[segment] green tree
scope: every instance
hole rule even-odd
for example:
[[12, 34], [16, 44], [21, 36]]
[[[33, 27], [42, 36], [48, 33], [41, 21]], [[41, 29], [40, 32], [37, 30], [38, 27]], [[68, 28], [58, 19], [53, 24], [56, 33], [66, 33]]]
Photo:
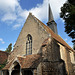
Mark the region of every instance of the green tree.
[[75, 0], [68, 0], [69, 3], [73, 5], [75, 5]]
[[[65, 3], [64, 3], [62, 8], [61, 6], [61, 10], [60, 17], [64, 20], [65, 26], [65, 31], [68, 35], [68, 36], [72, 38], [74, 40], [71, 42], [75, 43], [75, 5], [74, 4], [75, 0], [73, 3], [73, 0], [67, 0], [69, 1]], [[70, 4], [70, 2], [71, 2], [71, 3]]]
[[7, 47], [5, 51], [9, 53], [10, 51], [11, 53], [12, 48], [12, 44], [11, 42], [8, 46], [8, 49]]

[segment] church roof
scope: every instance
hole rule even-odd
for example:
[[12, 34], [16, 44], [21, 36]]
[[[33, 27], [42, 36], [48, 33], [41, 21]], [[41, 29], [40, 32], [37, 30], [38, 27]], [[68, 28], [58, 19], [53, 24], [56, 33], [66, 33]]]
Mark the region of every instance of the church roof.
[[57, 34], [56, 34], [46, 25], [38, 19], [33, 15], [31, 14], [33, 17], [34, 18], [41, 24], [39, 25], [42, 25], [46, 31], [50, 34], [51, 34], [52, 38], [53, 38], [58, 42], [69, 49], [70, 50], [74, 52], [75, 52], [63, 39]]
[[37, 66], [40, 62], [39, 62], [41, 58], [41, 56], [36, 54], [31, 54], [33, 55], [28, 55], [24, 58], [25, 57], [18, 57], [19, 62], [20, 62], [22, 70], [24, 68], [36, 68]]
[[6, 65], [2, 70], [8, 70], [10, 67], [13, 61], [13, 60], [7, 64]]
[[8, 54], [10, 54], [4, 51], [1, 51], [0, 49], [0, 64], [4, 64], [6, 61], [8, 57]]
[[[18, 56], [17, 59], [18, 60], [21, 67], [21, 69], [34, 68], [36, 68], [40, 62], [41, 60], [41, 56], [37, 54], [31, 54], [33, 55], [22, 56]], [[13, 61], [15, 60], [13, 60], [7, 64], [2, 70], [8, 70], [10, 67], [14, 62]]]

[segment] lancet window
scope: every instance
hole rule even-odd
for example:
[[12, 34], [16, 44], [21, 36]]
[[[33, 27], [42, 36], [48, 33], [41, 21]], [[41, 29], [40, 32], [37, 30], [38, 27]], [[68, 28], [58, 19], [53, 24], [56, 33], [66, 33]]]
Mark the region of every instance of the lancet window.
[[32, 54], [32, 36], [29, 34], [28, 33], [26, 44], [26, 55]]

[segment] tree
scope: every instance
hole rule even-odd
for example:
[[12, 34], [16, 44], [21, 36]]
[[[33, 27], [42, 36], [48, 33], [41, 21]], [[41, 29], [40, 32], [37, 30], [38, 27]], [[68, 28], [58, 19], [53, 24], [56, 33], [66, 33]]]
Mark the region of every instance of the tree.
[[69, 3], [73, 5], [75, 5], [75, 1], [73, 0], [68, 0]]
[[74, 40], [71, 42], [75, 43], [75, 2], [74, 4], [75, 1], [73, 0], [67, 0], [69, 1], [65, 3], [64, 3], [62, 8], [61, 6], [61, 10], [60, 17], [63, 18], [63, 19], [65, 23], [65, 31], [68, 35], [68, 36], [72, 38]]
[[7, 47], [5, 51], [9, 53], [10, 51], [11, 53], [12, 48], [12, 44], [11, 42], [8, 46], [8, 49]]

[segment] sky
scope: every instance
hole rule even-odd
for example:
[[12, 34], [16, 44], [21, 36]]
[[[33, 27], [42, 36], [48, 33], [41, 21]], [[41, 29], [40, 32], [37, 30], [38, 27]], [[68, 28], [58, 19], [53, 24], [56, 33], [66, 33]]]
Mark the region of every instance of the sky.
[[3, 51], [7, 48], [10, 43], [12, 43], [12, 45], [13, 47], [19, 35], [19, 33], [20, 33], [23, 26], [29, 13], [30, 12], [39, 19], [45, 24], [48, 22], [48, 4], [49, 2], [53, 13], [54, 19], [57, 24], [58, 32], [58, 33], [72, 48], [72, 39], [69, 37], [68, 36], [64, 31], [65, 30], [64, 27], [64, 21], [60, 18], [60, 14], [58, 13], [60, 13], [60, 9], [66, 1], [67, 0], [0, 0], [0, 50], [4, 50]]

